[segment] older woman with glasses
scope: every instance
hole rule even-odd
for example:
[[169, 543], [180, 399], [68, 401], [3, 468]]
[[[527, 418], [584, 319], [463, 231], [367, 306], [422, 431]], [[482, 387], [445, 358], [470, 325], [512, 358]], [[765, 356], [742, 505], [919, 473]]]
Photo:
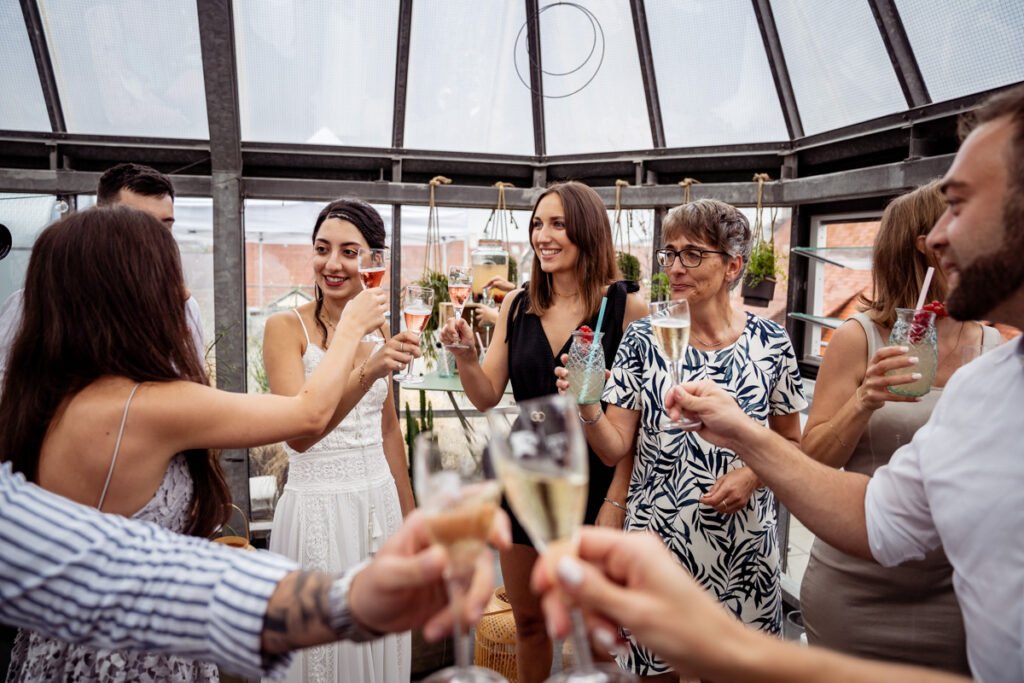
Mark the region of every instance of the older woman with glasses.
[[[781, 630], [781, 602], [774, 497], [733, 452], [715, 446], [669, 422], [662, 403], [672, 381], [669, 369], [653, 338], [650, 317], [631, 323], [620, 344], [603, 397], [608, 406], [602, 417], [600, 404], [579, 406], [590, 446], [607, 465], [634, 456], [625, 526], [626, 530], [648, 530], [658, 534], [687, 570], [737, 618], [754, 627], [775, 634]], [[746, 413], [795, 443], [800, 443], [799, 411], [807, 406], [792, 346], [781, 325], [732, 307], [730, 291], [740, 282], [751, 250], [752, 236], [748, 221], [736, 208], [715, 200], [700, 200], [675, 208], [662, 224], [665, 243], [656, 256], [669, 278], [672, 300], [687, 299], [691, 317], [690, 345], [685, 354], [683, 380], [708, 377], [732, 394]], [[627, 653], [619, 657], [619, 665], [649, 680], [674, 680], [679, 676], [654, 654], [631, 639]]]

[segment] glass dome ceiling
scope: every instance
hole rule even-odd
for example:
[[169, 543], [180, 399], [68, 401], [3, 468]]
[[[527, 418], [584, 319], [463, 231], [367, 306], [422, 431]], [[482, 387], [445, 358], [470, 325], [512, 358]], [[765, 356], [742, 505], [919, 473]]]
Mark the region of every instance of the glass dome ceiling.
[[[486, 155], [553, 156], [789, 141], [1024, 80], [1024, 3], [1014, 0], [967, 3], [957, 0], [582, 0], [571, 2], [536, 0], [235, 0], [230, 5], [234, 51], [233, 70], [241, 142], [375, 149], [436, 150]], [[207, 110], [217, 96], [204, 81], [200, 13], [194, 0], [0, 0], [0, 89], [19, 96], [0, 98], [0, 131], [204, 141], [210, 138]]]

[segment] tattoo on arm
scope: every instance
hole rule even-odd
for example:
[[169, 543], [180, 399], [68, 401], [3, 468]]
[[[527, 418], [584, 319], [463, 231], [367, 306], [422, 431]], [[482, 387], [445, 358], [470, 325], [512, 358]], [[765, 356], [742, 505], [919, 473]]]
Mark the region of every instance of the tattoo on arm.
[[263, 625], [262, 642], [264, 654], [277, 655], [296, 649], [332, 642], [338, 638], [330, 626], [329, 590], [336, 577], [320, 572], [295, 571], [287, 575], [280, 583], [269, 601]]

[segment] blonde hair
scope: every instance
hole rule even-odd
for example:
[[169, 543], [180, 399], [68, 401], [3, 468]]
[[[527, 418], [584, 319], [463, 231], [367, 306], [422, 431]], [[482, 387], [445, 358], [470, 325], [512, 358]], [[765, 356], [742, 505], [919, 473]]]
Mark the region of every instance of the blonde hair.
[[[927, 268], [936, 265], [929, 249], [922, 253], [918, 248], [918, 237], [927, 235], [946, 209], [946, 204], [939, 190], [940, 181], [936, 180], [892, 200], [883, 213], [874, 245], [872, 274], [873, 292], [870, 297], [861, 294], [863, 308], [876, 323], [890, 328], [896, 322], [896, 308], [913, 308], [916, 304]], [[929, 300], [945, 301], [947, 290], [944, 278], [938, 274], [933, 279], [927, 296]]]

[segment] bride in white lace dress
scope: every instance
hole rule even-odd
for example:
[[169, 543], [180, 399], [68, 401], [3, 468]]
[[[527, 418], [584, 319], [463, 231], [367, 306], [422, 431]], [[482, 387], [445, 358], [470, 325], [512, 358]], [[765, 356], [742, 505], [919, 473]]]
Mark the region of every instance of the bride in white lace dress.
[[[337, 572], [367, 559], [400, 526], [402, 519], [414, 506], [401, 430], [392, 398], [390, 374], [420, 354], [416, 335], [402, 333], [385, 342], [363, 343], [347, 387], [328, 428], [318, 436], [288, 441], [289, 469], [288, 482], [276, 509], [269, 549], [295, 559], [308, 569]], [[383, 221], [372, 207], [359, 201], [341, 200], [329, 204], [319, 215], [313, 234], [313, 263], [317, 301], [274, 316], [267, 320], [264, 341], [264, 361], [272, 392], [292, 396], [321, 361], [334, 336], [336, 323], [349, 300], [364, 288], [358, 274], [357, 252], [360, 247], [382, 248], [385, 238]], [[300, 651], [288, 673], [287, 681], [407, 683], [410, 677], [410, 636], [406, 633], [363, 644], [339, 643]]]

